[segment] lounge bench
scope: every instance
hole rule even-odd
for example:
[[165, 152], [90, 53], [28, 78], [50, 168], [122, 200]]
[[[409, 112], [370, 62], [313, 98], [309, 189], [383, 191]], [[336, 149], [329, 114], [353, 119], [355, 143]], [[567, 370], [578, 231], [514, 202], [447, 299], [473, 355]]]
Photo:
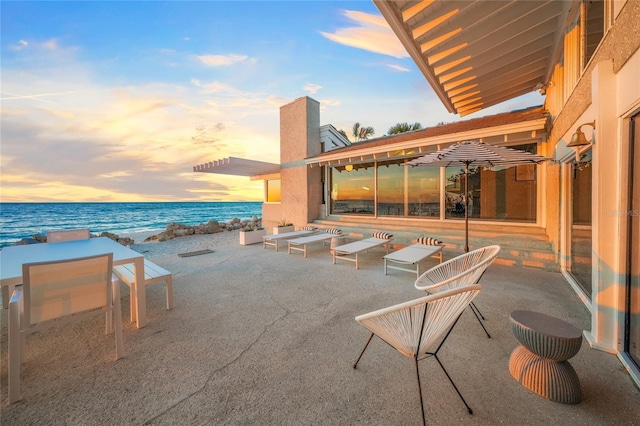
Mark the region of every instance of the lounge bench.
[[326, 233], [322, 233], [305, 237], [288, 240], [288, 253], [291, 254], [292, 250], [297, 251], [302, 251], [306, 259], [307, 256], [307, 246], [311, 244], [320, 243], [324, 244], [334, 238], [343, 236], [339, 230], [332, 229], [328, 229]]
[[[393, 269], [416, 273], [418, 278], [420, 275], [420, 262], [432, 256], [439, 257], [440, 263], [442, 263], [443, 257], [442, 251], [444, 246], [442, 245], [428, 245], [417, 243], [403, 248], [397, 251], [391, 253], [384, 256], [384, 272], [387, 276], [387, 269]], [[393, 263], [403, 265], [416, 265], [416, 269], [402, 266], [393, 265]]]
[[[336, 258], [340, 258], [344, 260], [350, 261], [355, 263], [356, 269], [358, 269], [358, 253], [365, 252], [380, 245], [386, 245], [388, 253], [390, 239], [384, 238], [371, 237], [366, 239], [353, 242], [336, 247], [332, 250], [333, 258], [333, 264], [336, 264]], [[347, 257], [354, 254], [354, 258]]]
[[310, 234], [314, 232], [313, 230], [298, 230], [300, 231], [295, 231], [279, 234], [267, 235], [263, 236], [263, 248], [265, 248], [269, 245], [275, 247], [275, 251], [278, 251], [278, 245], [279, 241], [284, 240], [300, 237]]
[[[173, 309], [173, 303], [172, 280], [172, 274], [168, 271], [145, 258], [144, 263], [145, 280], [144, 284], [145, 286], [155, 283], [164, 281], [166, 284], [166, 297], [167, 309]], [[132, 285], [135, 283], [135, 270], [133, 264], [125, 264], [121, 265], [113, 266], [113, 271], [117, 277], [130, 287], [130, 310], [131, 320], [132, 322], [135, 317], [134, 310], [136, 305], [135, 300], [135, 292], [131, 290]]]

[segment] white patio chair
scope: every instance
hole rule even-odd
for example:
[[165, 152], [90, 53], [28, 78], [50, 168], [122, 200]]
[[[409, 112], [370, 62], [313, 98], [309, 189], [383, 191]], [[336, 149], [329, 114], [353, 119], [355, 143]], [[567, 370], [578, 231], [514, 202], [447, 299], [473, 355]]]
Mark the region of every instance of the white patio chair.
[[[78, 229], [57, 231], [48, 231], [46, 235], [47, 239], [47, 242], [59, 242], [89, 239], [90, 237], [90, 230], [87, 228]], [[2, 288], [3, 307], [8, 309], [8, 304], [7, 302], [13, 293], [15, 286], [13, 285], [9, 285]]]
[[353, 366], [354, 370], [375, 334], [403, 355], [413, 358], [415, 367], [421, 406], [423, 424], [426, 423], [420, 379], [418, 361], [428, 357], [434, 357], [444, 372], [468, 410], [469, 414], [473, 413], [439, 358], [437, 353], [443, 345], [461, 314], [482, 289], [481, 285], [471, 285], [441, 292], [355, 317], [356, 321], [372, 333], [362, 351]]
[[[54, 243], [71, 241], [86, 240], [91, 237], [89, 228], [82, 228], [78, 229], [74, 229], [55, 231], [47, 231], [47, 243]], [[106, 327], [109, 328], [113, 320], [112, 319], [111, 312], [107, 312], [105, 322], [106, 320]], [[112, 280], [114, 285], [118, 285], [118, 278], [116, 275], [112, 275]], [[133, 310], [133, 304], [132, 307]]]
[[[49, 262], [23, 264], [23, 285], [14, 291], [9, 304], [8, 333], [8, 386], [9, 402], [13, 403], [21, 399], [20, 382], [20, 373], [26, 336], [42, 329], [61, 326], [67, 322], [79, 320], [86, 315], [105, 312], [115, 313], [115, 325], [110, 323], [107, 332], [115, 330], [116, 350], [116, 359], [124, 357], [119, 286], [111, 284], [113, 255], [109, 254]], [[58, 318], [64, 319], [51, 321]]]
[[78, 229], [57, 231], [48, 231], [46, 237], [47, 235], [47, 243], [70, 241], [88, 239], [90, 238], [90, 231], [87, 227], [82, 229]]
[[[415, 282], [415, 287], [430, 294], [438, 293], [442, 291], [472, 284], [477, 284], [488, 267], [498, 255], [500, 251], [500, 246], [494, 245], [488, 246], [465, 253], [440, 264], [435, 266], [422, 274]], [[491, 337], [483, 323], [484, 317], [473, 301], [469, 306], [489, 339]]]

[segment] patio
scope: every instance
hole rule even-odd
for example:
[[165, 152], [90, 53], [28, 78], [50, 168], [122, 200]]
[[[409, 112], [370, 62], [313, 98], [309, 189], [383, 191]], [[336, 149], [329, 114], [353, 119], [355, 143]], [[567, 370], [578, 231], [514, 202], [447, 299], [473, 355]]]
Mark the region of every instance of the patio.
[[[351, 366], [370, 334], [354, 321], [354, 316], [424, 295], [413, 287], [414, 275], [399, 271], [383, 274], [382, 251], [363, 255], [358, 271], [348, 264], [332, 265], [328, 247], [310, 247], [308, 258], [263, 249], [261, 245], [218, 244], [215, 235], [188, 237], [195, 244], [211, 238], [212, 254], [181, 258], [174, 253], [155, 256], [152, 249], [144, 255], [174, 274], [174, 310], [166, 311], [163, 285], [147, 287], [148, 326], [139, 330], [127, 321], [129, 305], [128, 288], [122, 287], [126, 357], [116, 362], [112, 336], [104, 336], [103, 320], [98, 316], [78, 325], [36, 334], [28, 340], [22, 372], [23, 400], [7, 407], [6, 309], [0, 315], [2, 425], [83, 424], [420, 424], [421, 418], [413, 363], [379, 340], [374, 340], [355, 371]], [[467, 309], [441, 352], [443, 362], [475, 413], [470, 416], [433, 358], [420, 362], [427, 421], [432, 424], [638, 424], [640, 393], [616, 356], [589, 348], [584, 339], [580, 352], [570, 360], [581, 381], [583, 398], [579, 405], [563, 405], [546, 400], [521, 387], [509, 374], [508, 359], [517, 342], [509, 328], [509, 313], [518, 309], [538, 311], [559, 317], [581, 329], [590, 329], [589, 312], [558, 273], [493, 264], [480, 282], [485, 286], [475, 302], [486, 316], [490, 340]], [[429, 259], [425, 266], [435, 265], [436, 260]]]

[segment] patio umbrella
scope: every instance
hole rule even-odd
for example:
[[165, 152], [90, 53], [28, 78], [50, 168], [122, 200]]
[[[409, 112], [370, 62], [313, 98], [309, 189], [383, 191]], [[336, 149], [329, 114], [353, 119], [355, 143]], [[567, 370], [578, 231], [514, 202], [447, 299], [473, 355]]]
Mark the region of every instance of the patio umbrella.
[[524, 151], [492, 145], [477, 141], [462, 141], [435, 152], [416, 158], [404, 164], [408, 166], [428, 166], [445, 167], [459, 165], [465, 165], [465, 190], [464, 195], [465, 209], [465, 252], [469, 252], [468, 239], [468, 184], [469, 166], [474, 166], [490, 168], [495, 167], [507, 167], [522, 164], [538, 164], [551, 159]]

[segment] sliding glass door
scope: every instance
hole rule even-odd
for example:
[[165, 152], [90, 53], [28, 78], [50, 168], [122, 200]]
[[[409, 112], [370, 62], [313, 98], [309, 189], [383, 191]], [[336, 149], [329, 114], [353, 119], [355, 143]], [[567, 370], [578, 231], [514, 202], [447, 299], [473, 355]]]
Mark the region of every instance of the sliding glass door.
[[640, 130], [640, 114], [631, 119], [630, 168], [630, 207], [627, 212], [629, 220], [628, 252], [629, 252], [627, 272], [627, 304], [625, 342], [625, 350], [636, 365], [640, 368]]
[[571, 273], [590, 300], [592, 296], [592, 216], [591, 212], [592, 206], [592, 150], [590, 149], [580, 155], [579, 161], [574, 161], [572, 165], [571, 190], [571, 198], [572, 202], [571, 215]]

